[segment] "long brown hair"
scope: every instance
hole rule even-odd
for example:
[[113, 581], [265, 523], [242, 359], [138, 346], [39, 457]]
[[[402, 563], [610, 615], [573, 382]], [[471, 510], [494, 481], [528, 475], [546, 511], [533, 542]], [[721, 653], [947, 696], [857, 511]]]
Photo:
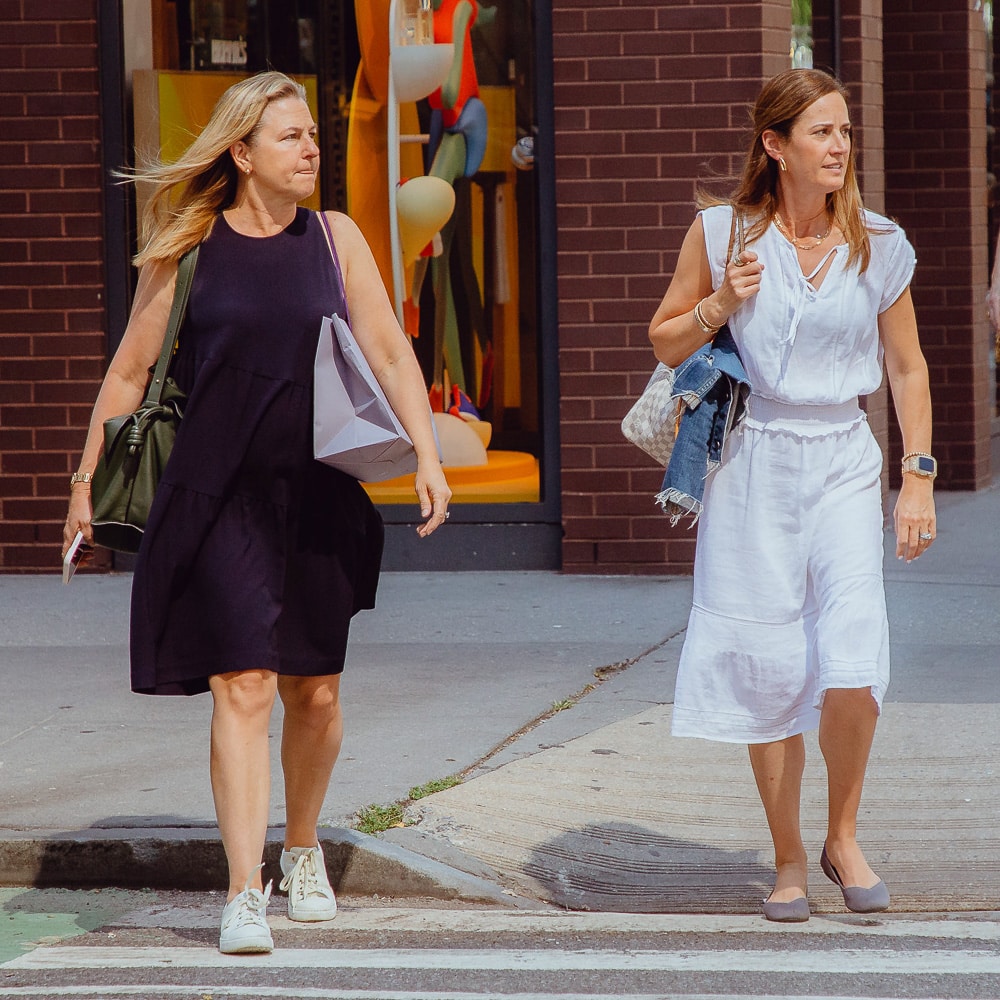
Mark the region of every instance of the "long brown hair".
[[229, 150], [239, 140], [251, 145], [268, 104], [290, 97], [306, 100], [305, 88], [284, 74], [268, 70], [242, 80], [227, 89], [217, 102], [207, 125], [177, 161], [168, 164], [156, 161], [131, 173], [118, 173], [124, 180], [151, 183], [155, 188], [143, 211], [141, 230], [141, 249], [134, 259], [136, 267], [154, 261], [174, 260], [207, 237], [219, 212], [231, 205], [236, 197], [239, 175]]
[[[762, 237], [777, 213], [778, 163], [766, 153], [762, 137], [765, 131], [772, 131], [787, 139], [799, 116], [817, 100], [835, 92], [848, 101], [849, 93], [842, 83], [827, 73], [812, 69], [789, 69], [771, 78], [760, 91], [751, 112], [753, 137], [744, 162], [741, 180], [728, 202], [748, 220], [746, 239], [748, 243]], [[856, 174], [856, 148], [853, 138], [847, 159], [844, 183], [840, 190], [827, 194], [827, 205], [838, 228], [842, 231], [849, 246], [848, 265], [858, 262], [860, 273], [868, 267], [871, 252], [869, 234]], [[700, 207], [727, 202], [705, 194], [699, 196]]]

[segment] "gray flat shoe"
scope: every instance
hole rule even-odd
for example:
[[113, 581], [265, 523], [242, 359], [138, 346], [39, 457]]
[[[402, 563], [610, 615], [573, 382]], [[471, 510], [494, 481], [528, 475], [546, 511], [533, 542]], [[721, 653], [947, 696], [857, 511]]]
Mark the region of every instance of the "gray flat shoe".
[[841, 889], [845, 904], [850, 911], [860, 913], [868, 913], [884, 911], [888, 909], [890, 904], [890, 895], [887, 887], [881, 878], [874, 886], [867, 888], [856, 886], [845, 886], [838, 872], [829, 859], [824, 845], [821, 856], [820, 865], [825, 875]]
[[804, 922], [809, 920], [811, 914], [807, 897], [803, 896], [786, 902], [777, 902], [770, 899], [764, 900], [762, 911], [765, 918], [770, 921], [779, 922]]

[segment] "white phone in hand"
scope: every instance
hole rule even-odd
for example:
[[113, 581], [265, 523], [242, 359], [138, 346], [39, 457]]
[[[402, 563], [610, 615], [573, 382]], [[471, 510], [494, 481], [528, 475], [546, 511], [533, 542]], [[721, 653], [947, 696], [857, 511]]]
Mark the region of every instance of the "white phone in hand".
[[68, 584], [72, 578], [80, 562], [85, 554], [90, 551], [90, 547], [84, 543], [82, 531], [78, 531], [63, 560], [63, 583]]

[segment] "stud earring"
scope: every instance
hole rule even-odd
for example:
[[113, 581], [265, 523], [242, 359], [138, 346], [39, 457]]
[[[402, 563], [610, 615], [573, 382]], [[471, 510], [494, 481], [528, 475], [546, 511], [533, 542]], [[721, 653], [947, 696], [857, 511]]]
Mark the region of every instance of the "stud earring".
[[245, 174], [249, 176], [251, 172], [250, 168], [246, 166], [245, 170]]
[[783, 157], [779, 156], [778, 161], [781, 171], [787, 172], [787, 165]]

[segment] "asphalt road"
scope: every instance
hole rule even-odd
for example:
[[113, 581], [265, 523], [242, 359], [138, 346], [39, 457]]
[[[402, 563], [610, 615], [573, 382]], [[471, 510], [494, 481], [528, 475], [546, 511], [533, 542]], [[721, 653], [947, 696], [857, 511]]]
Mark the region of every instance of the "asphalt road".
[[337, 919], [328, 925], [302, 926], [289, 922], [276, 895], [270, 909], [276, 949], [272, 956], [221, 956], [214, 947], [221, 899], [202, 894], [5, 889], [0, 894], [0, 997], [192, 998], [199, 1000], [254, 997], [319, 998], [330, 1000], [595, 1000], [599, 997], [684, 1000], [734, 997], [776, 1000], [891, 1000], [993, 1000], [1000, 995], [1000, 914], [965, 914], [955, 919], [908, 915], [820, 917], [796, 927], [769, 925], [758, 917], [505, 911], [470, 907], [390, 906], [377, 899], [344, 899]]

